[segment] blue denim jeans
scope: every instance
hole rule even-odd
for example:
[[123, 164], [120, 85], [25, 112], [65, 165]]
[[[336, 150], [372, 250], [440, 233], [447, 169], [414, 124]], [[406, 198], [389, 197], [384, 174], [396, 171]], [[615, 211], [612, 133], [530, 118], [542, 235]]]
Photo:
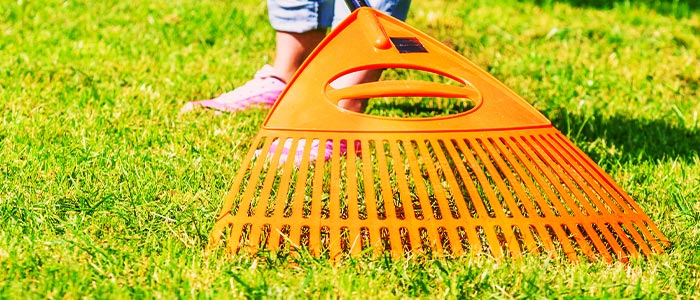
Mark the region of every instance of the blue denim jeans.
[[[271, 25], [275, 30], [279, 31], [300, 33], [322, 28], [334, 27], [342, 21], [349, 14], [349, 10], [344, 0], [268, 0], [268, 13]], [[370, 6], [386, 13], [400, 20], [405, 20], [407, 15], [411, 0], [369, 0]]]

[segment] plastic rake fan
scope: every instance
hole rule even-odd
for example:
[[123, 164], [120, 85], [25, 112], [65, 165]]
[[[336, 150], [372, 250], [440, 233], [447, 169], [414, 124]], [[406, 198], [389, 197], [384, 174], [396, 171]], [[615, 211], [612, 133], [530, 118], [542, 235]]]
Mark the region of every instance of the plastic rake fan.
[[[394, 257], [423, 251], [457, 256], [467, 252], [485, 252], [495, 257], [516, 256], [531, 252], [562, 253], [574, 262], [580, 257], [626, 260], [628, 256], [661, 252], [669, 242], [638, 205], [597, 165], [553, 126], [544, 116], [496, 79], [441, 43], [397, 20], [370, 8], [357, 9], [317, 47], [293, 78], [268, 116], [237, 173], [210, 238], [210, 248], [219, 245], [223, 236], [231, 254], [244, 249], [292, 250], [302, 246], [316, 255], [336, 256], [366, 252], [390, 252]], [[373, 116], [344, 110], [337, 106], [339, 100], [380, 97], [432, 97], [469, 100], [475, 105], [471, 110], [448, 116], [403, 119]], [[381, 68], [408, 69], [437, 74], [457, 81], [459, 86], [418, 80], [389, 80], [336, 89], [331, 84], [335, 79], [352, 72]], [[297, 159], [280, 160], [286, 150], [299, 154]]]

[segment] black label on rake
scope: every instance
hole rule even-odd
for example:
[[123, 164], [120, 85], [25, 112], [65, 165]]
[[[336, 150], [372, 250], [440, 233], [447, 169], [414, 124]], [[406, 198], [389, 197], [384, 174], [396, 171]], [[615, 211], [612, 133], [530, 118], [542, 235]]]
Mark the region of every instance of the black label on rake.
[[394, 45], [399, 51], [401, 53], [426, 53], [428, 52], [417, 38], [411, 37], [391, 37], [390, 39]]

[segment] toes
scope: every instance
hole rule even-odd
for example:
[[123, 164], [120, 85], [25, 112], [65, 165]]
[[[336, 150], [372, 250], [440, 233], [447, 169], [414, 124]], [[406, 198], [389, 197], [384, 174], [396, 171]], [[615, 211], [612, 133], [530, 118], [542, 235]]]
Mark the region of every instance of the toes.
[[186, 103], [180, 110], [180, 113], [187, 113], [199, 108], [201, 108], [201, 104], [195, 101], [194, 101]]

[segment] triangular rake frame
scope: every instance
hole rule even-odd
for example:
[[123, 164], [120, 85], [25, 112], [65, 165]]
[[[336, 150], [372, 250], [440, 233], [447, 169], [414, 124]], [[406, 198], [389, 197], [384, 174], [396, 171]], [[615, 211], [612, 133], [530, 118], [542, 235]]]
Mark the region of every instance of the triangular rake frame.
[[[210, 247], [218, 245], [225, 231], [228, 250], [233, 254], [242, 249], [283, 249], [298, 246], [305, 247], [317, 255], [359, 254], [363, 249], [385, 250], [396, 256], [421, 252], [445, 253], [459, 255], [468, 252], [487, 252], [495, 257], [516, 256], [532, 252], [562, 253], [574, 262], [580, 256], [611, 261], [641, 254], [660, 253], [669, 242], [637, 204], [604, 171], [554, 127], [544, 116], [498, 80], [446, 46], [404, 23], [371, 8], [360, 8], [355, 11], [317, 47], [295, 75], [269, 114], [238, 171], [211, 235]], [[402, 119], [371, 116], [344, 110], [337, 105], [338, 100], [381, 96], [423, 96], [468, 98], [475, 103], [475, 108], [454, 115], [420, 119]], [[336, 79], [351, 72], [378, 68], [406, 68], [436, 73], [462, 83], [459, 87], [416, 81], [385, 81], [338, 89], [330, 85]], [[299, 152], [298, 159], [283, 159], [282, 144], [288, 144], [290, 155]]]

